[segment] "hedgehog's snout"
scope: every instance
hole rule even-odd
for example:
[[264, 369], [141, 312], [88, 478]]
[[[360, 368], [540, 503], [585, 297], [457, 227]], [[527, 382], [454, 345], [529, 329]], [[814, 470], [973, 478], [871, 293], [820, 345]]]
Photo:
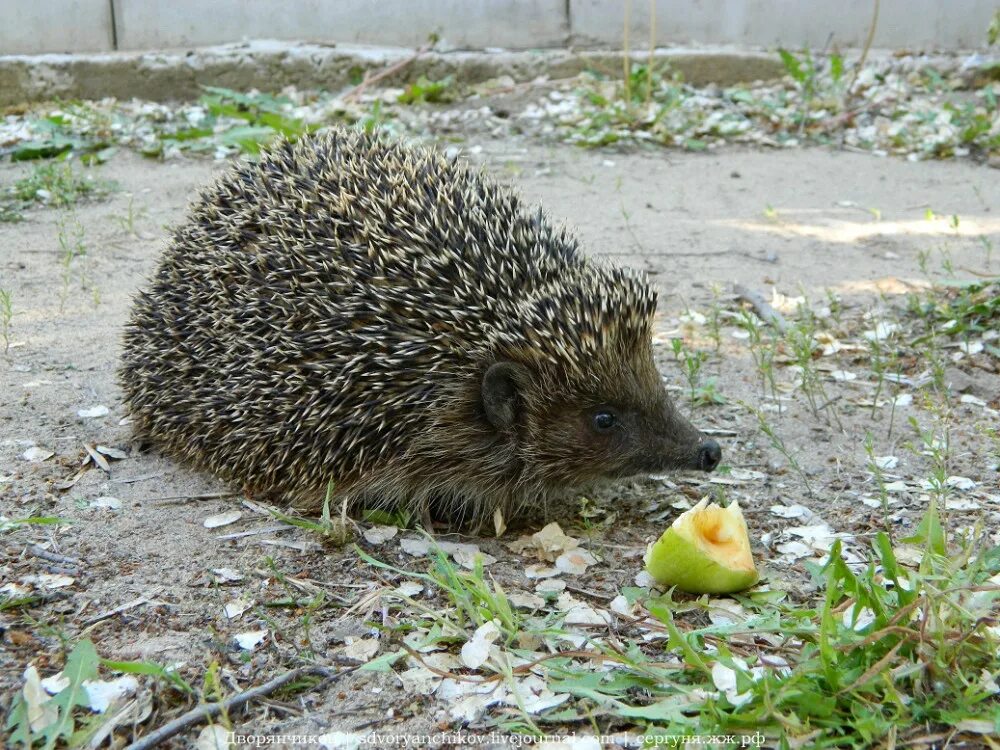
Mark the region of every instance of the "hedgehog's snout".
[[714, 470], [719, 464], [721, 460], [721, 448], [715, 440], [707, 439], [698, 447], [697, 460], [698, 468], [703, 471], [710, 472]]

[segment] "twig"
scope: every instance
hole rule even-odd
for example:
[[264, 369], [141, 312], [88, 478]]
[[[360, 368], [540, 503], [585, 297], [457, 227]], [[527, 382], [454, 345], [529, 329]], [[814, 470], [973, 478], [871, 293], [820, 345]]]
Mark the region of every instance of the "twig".
[[745, 301], [751, 304], [758, 316], [762, 320], [775, 326], [781, 334], [787, 333], [788, 325], [782, 315], [777, 311], [758, 293], [737, 283], [733, 285], [733, 290], [737, 298]]
[[99, 622], [136, 607], [149, 603], [151, 600], [145, 596], [140, 597], [111, 609], [102, 612], [84, 621], [83, 624], [88, 627]]
[[365, 77], [362, 82], [348, 92], [341, 98], [345, 101], [355, 98], [369, 86], [390, 76], [416, 61], [420, 56], [429, 51], [432, 45], [429, 43], [418, 48], [410, 57], [395, 63], [375, 74], [370, 76], [366, 73]]
[[997, 273], [991, 273], [979, 271], [969, 268], [965, 266], [960, 266], [959, 269], [971, 274], [981, 278], [994, 279], [1000, 279]]
[[626, 110], [631, 113], [631, 63], [629, 47], [629, 32], [631, 9], [631, 0], [625, 0], [623, 31], [623, 83], [625, 96]]
[[739, 436], [739, 432], [731, 429], [717, 428], [701, 428], [700, 431], [704, 434], [709, 436], [730, 437], [735, 437]]
[[242, 493], [229, 491], [227, 492], [219, 492], [190, 495], [179, 495], [154, 498], [150, 498], [150, 502], [158, 504], [178, 504], [190, 501], [199, 500], [212, 500], [238, 496]]
[[851, 81], [846, 90], [846, 95], [850, 97], [853, 88], [866, 61], [873, 42], [877, 27], [880, 8], [880, 0], [874, 0], [874, 7], [872, 19], [861, 55], [854, 71]]
[[301, 677], [312, 674], [323, 676], [326, 680], [321, 683], [337, 679], [346, 674], [355, 671], [356, 667], [347, 668], [336, 671], [322, 666], [308, 666], [292, 670], [271, 680], [264, 684], [230, 697], [224, 701], [200, 705], [131, 744], [125, 750], [145, 750], [157, 746], [182, 731], [224, 712], [229, 712], [255, 699], [269, 695], [285, 685]]
[[37, 545], [31, 545], [26, 549], [31, 555], [56, 563], [60, 563], [72, 566], [77, 566], [81, 561], [77, 558], [71, 557], [48, 551]]

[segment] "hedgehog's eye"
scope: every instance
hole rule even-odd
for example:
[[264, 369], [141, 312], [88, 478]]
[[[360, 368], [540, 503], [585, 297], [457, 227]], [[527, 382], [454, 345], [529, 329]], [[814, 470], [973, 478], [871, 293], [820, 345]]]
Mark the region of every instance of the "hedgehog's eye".
[[613, 413], [609, 411], [599, 411], [594, 414], [592, 419], [594, 428], [599, 432], [606, 432], [616, 425], [617, 419]]

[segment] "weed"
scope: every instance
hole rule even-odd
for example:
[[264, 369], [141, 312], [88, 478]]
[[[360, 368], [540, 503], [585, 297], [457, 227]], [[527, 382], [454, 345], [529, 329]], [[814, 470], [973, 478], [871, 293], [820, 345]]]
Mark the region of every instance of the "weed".
[[4, 350], [5, 354], [9, 352], [11, 343], [10, 334], [13, 315], [12, 298], [12, 291], [4, 289], [0, 289], [0, 333], [4, 341]]
[[703, 352], [690, 350], [686, 347], [683, 339], [674, 337], [671, 341], [671, 347], [676, 359], [680, 362], [690, 390], [690, 396], [693, 402], [700, 377], [701, 369], [708, 356]]
[[[488, 583], [480, 566], [465, 572], [438, 553], [426, 574], [398, 569], [357, 552], [371, 566], [423, 582], [444, 597], [451, 606], [432, 608], [394, 592], [389, 596], [416, 607], [406, 613], [407, 632], [431, 628], [403, 648], [413, 656], [419, 643], [467, 640], [469, 627], [493, 621], [503, 635], [501, 650], [488, 667], [510, 687], [518, 713], [489, 720], [505, 730], [538, 734], [540, 725], [593, 724], [595, 714], [644, 726], [650, 740], [670, 734], [707, 735], [757, 733], [743, 743], [795, 747], [867, 747], [887, 736], [907, 745], [943, 728], [958, 742], [994, 730], [997, 715], [994, 694], [997, 668], [1000, 547], [988, 548], [981, 532], [950, 548], [933, 502], [913, 535], [900, 542], [919, 552], [920, 566], [906, 569], [898, 560], [902, 557], [888, 534], [878, 532], [870, 549], [848, 557], [838, 539], [823, 565], [806, 563], [820, 591], [815, 601], [794, 602], [779, 591], [758, 591], [738, 597], [746, 618], [732, 624], [691, 624], [690, 612], [701, 623], [710, 604], [703, 600], [675, 600], [670, 593], [652, 599], [644, 589], [627, 588], [622, 592], [628, 605], [640, 604], [663, 626], [668, 657], [616, 629], [612, 638], [602, 637], [593, 625], [586, 649], [538, 654], [519, 652], [510, 638], [528, 628], [497, 585]], [[548, 691], [573, 697], [558, 710], [530, 716], [515, 687], [517, 677], [527, 671], [543, 680]], [[365, 667], [386, 670], [401, 657], [399, 651], [379, 657]], [[561, 633], [556, 619], [537, 635]], [[730, 688], [719, 684], [728, 676]]]
[[358, 126], [366, 133], [371, 134], [384, 127], [390, 116], [384, 110], [381, 101], [377, 100], [372, 105], [370, 112], [358, 120]]
[[87, 682], [99, 680], [101, 667], [123, 673], [151, 676], [184, 693], [191, 694], [192, 688], [174, 671], [152, 662], [119, 662], [101, 659], [91, 641], [84, 639], [72, 646], [61, 672], [62, 678], [58, 691], [49, 699], [39, 683], [40, 676], [33, 665], [29, 667], [24, 688], [14, 695], [5, 726], [12, 744], [30, 748], [38, 744], [48, 750], [62, 744], [69, 747], [86, 747], [90, 738], [100, 729], [101, 723], [92, 721], [91, 700], [88, 694]]
[[89, 173], [82, 175], [75, 171], [70, 162], [48, 162], [35, 165], [30, 174], [15, 182], [11, 192], [13, 197], [24, 206], [34, 203], [64, 208], [70, 207], [87, 198], [96, 198], [105, 196], [115, 188], [114, 182], [96, 179]]
[[28, 684], [25, 691], [16, 695], [6, 725], [11, 732], [10, 738], [13, 743], [20, 743], [23, 747], [30, 748], [38, 741], [43, 740], [46, 748], [53, 748], [62, 740], [69, 740], [76, 729], [76, 708], [88, 705], [84, 682], [98, 679], [99, 660], [92, 641], [84, 640], [77, 644], [67, 658], [63, 673], [66, 684], [45, 706], [51, 706], [43, 716], [29, 716], [30, 707], [27, 698]]
[[985, 264], [987, 268], [991, 268], [992, 264], [993, 242], [987, 235], [981, 235], [977, 238], [982, 245], [985, 252], [986, 258]]
[[[284, 572], [279, 569], [275, 560], [268, 556], [263, 562], [274, 578], [288, 593], [287, 598], [267, 603], [267, 607], [290, 607], [297, 611], [301, 611], [300, 624], [302, 631], [302, 638], [283, 638], [285, 642], [290, 643], [300, 657], [307, 659], [312, 659], [314, 655], [311, 649], [311, 628], [314, 616], [316, 612], [326, 607], [329, 603], [324, 592], [320, 590], [308, 597], [302, 597], [300, 594], [304, 584], [289, 578]], [[272, 626], [277, 632], [280, 628], [279, 624], [269, 617], [262, 615]]]
[[21, 203], [12, 199], [0, 199], [0, 223], [16, 223], [22, 221], [24, 217], [21, 211]]
[[[813, 362], [817, 352], [816, 336], [818, 328], [817, 318], [807, 303], [800, 303], [798, 322], [789, 328], [786, 334], [786, 340], [789, 344], [799, 373], [799, 386], [806, 397], [814, 416], [818, 417], [832, 402], [826, 391], [821, 377]], [[831, 408], [830, 412], [839, 425], [840, 420], [836, 410]]]
[[842, 317], [844, 309], [842, 299], [832, 290], [826, 287], [825, 292], [828, 307], [830, 311], [830, 315], [836, 326], [842, 326]]
[[340, 547], [347, 543], [353, 537], [354, 524], [347, 517], [347, 502], [342, 503], [340, 517], [336, 519], [331, 518], [330, 505], [333, 489], [333, 483], [329, 482], [326, 495], [323, 503], [321, 516], [319, 520], [305, 519], [287, 515], [277, 511], [271, 511], [274, 516], [284, 522], [317, 534], [324, 543], [328, 543], [336, 547]]
[[408, 601], [411, 606], [415, 606], [438, 625], [438, 633], [461, 633], [467, 624], [477, 627], [494, 621], [505, 638], [505, 644], [510, 644], [524, 631], [521, 615], [511, 604], [505, 592], [497, 581], [486, 581], [481, 555], [476, 557], [471, 571], [459, 569], [450, 560], [445, 552], [435, 545], [430, 570], [426, 573], [406, 571], [376, 560], [356, 547], [357, 554], [370, 565], [421, 581], [443, 591], [454, 606], [454, 621], [449, 618], [450, 610], [433, 609], [426, 608], [410, 598], [398, 593], [392, 594]]
[[769, 387], [772, 397], [778, 405], [780, 414], [781, 403], [778, 396], [777, 381], [774, 366], [775, 355], [778, 344], [777, 340], [769, 334], [767, 343], [763, 338], [761, 321], [751, 312], [745, 309], [740, 311], [740, 316], [737, 322], [749, 334], [748, 342], [752, 357], [762, 380], [762, 387]]
[[[856, 572], [845, 561], [840, 541], [835, 542], [825, 566], [814, 573], [825, 589], [819, 610], [798, 609], [782, 604], [771, 609], [772, 624], [763, 623], [764, 612], [719, 638], [718, 629], [710, 626], [684, 632], [674, 622], [669, 601], [649, 603], [647, 608], [668, 626], [670, 648], [685, 661], [686, 673], [695, 683], [709, 683], [720, 668], [735, 674], [735, 688], [723, 699], [704, 704], [699, 722], [686, 731], [739, 731], [739, 727], [754, 727], [767, 735], [785, 738], [781, 745], [866, 747], [886, 736], [908, 742], [926, 731], [927, 725], [981, 727], [970, 731], [994, 731], [997, 709], [989, 686], [996, 673], [996, 606], [1000, 589], [991, 579], [1000, 569], [1000, 548], [987, 549], [972, 543], [951, 553], [945, 548], [941, 526], [932, 507], [925, 516], [917, 534], [906, 541], [924, 548], [922, 562], [915, 572], [899, 565], [889, 536], [877, 533], [868, 563]], [[758, 627], [771, 628], [783, 638], [794, 637], [802, 643], [792, 663], [780, 658], [775, 666], [761, 655], [754, 665], [732, 653], [727, 645], [737, 631], [759, 634]], [[705, 653], [709, 642], [717, 648], [714, 657]]]
[[[916, 453], [930, 458], [931, 466], [930, 475], [926, 483], [926, 487], [939, 502], [941, 508], [945, 508], [945, 503], [949, 492], [948, 479], [949, 475], [950, 437], [946, 427], [942, 435], [933, 429], [923, 430], [916, 418], [912, 416], [908, 420], [912, 428], [920, 438], [922, 448], [914, 449]], [[940, 415], [939, 423], [947, 425], [946, 415]]]
[[[626, 228], [633, 240], [637, 249], [642, 252], [645, 252], [645, 248], [639, 239], [630, 220], [630, 214], [626, 211], [623, 200], [620, 204], [620, 209]], [[620, 192], [621, 182], [620, 184], [620, 176], [616, 185], [616, 192]]]
[[719, 405], [727, 403], [726, 397], [719, 391], [717, 381], [715, 377], [710, 377], [692, 391], [691, 400], [692, 405], [698, 406]]
[[712, 301], [706, 318], [709, 335], [714, 344], [715, 350], [718, 353], [721, 349], [722, 340], [721, 331], [722, 306], [720, 301], [722, 290], [718, 284], [714, 283], [711, 285], [712, 297]]
[[123, 232], [133, 237], [137, 237], [136, 224], [137, 219], [144, 217], [147, 213], [145, 208], [136, 208], [134, 204], [134, 194], [129, 194], [128, 204], [125, 214], [113, 218]]
[[439, 80], [430, 80], [421, 75], [416, 82], [408, 84], [403, 92], [398, 97], [397, 102], [407, 105], [429, 103], [446, 103], [454, 100], [455, 96], [453, 78], [449, 76]]
[[891, 531], [891, 526], [889, 522], [888, 495], [883, 469], [879, 464], [874, 449], [874, 443], [872, 435], [868, 432], [865, 439], [864, 446], [866, 454], [868, 457], [868, 468], [872, 473], [877, 485], [882, 506], [883, 518], [883, 522], [888, 530]]
[[58, 223], [58, 241], [60, 249], [60, 264], [62, 268], [62, 286], [60, 296], [60, 313], [64, 310], [65, 304], [68, 294], [75, 260], [86, 255], [86, 246], [84, 241], [85, 229], [74, 213], [68, 213], [61, 218]]
[[[800, 135], [804, 130], [816, 92], [818, 71], [812, 53], [807, 49], [803, 50], [800, 57], [780, 47], [778, 53], [788, 75], [796, 82], [801, 100], [801, 111], [799, 115], [799, 131]], [[842, 72], [842, 59], [837, 71]]]
[[777, 434], [762, 412], [746, 402], [741, 401], [736, 402], [756, 417], [760, 430], [768, 437], [773, 447], [785, 457], [791, 467], [800, 477], [809, 495], [813, 497], [813, 491], [807, 475], [795, 457], [789, 450], [781, 438]]

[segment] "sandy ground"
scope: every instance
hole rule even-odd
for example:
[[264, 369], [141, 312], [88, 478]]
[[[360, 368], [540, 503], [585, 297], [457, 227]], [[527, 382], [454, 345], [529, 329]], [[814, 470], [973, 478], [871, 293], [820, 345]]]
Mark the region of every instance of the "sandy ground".
[[[228, 490], [214, 479], [132, 446], [115, 377], [121, 328], [132, 296], [153, 268], [169, 227], [182, 220], [188, 200], [224, 164], [191, 160], [160, 163], [122, 152], [99, 170], [122, 188], [106, 202], [78, 206], [73, 212], [37, 208], [21, 224], [0, 224], [0, 286], [13, 291], [12, 349], [0, 362], [0, 511], [9, 518], [53, 514], [72, 521], [71, 525], [28, 528], [4, 535], [0, 577], [11, 580], [67, 567], [26, 553], [32, 543], [80, 561], [67, 566], [75, 581], [31, 613], [42, 624], [30, 645], [8, 648], [0, 669], [0, 689], [8, 698], [27, 661], [53, 649], [59, 631], [72, 639], [87, 634], [106, 658], [185, 662], [198, 673], [215, 658], [227, 667], [232, 686], [253, 684], [274, 655], [272, 650], [246, 657], [230, 643], [234, 632], [288, 625], [282, 648], [295, 648], [294, 619], [271, 609], [275, 622], [266, 624], [253, 610], [231, 623], [222, 605], [237, 595], [258, 601], [273, 597], [274, 569], [317, 583], [334, 601], [349, 604], [370, 584], [372, 575], [350, 550], [316, 552], [275, 545], [307, 538], [298, 531], [221, 540], [217, 537], [274, 523], [246, 509], [242, 521], [218, 530], [203, 527], [205, 517], [238, 506], [238, 498], [189, 499]], [[983, 246], [976, 235], [988, 235], [1000, 249], [1000, 172], [966, 163], [916, 163], [817, 150], [688, 154], [660, 151], [619, 153], [481, 141], [465, 148], [577, 231], [589, 252], [648, 270], [661, 288], [661, 328], [670, 331], [687, 307], [705, 310], [714, 285], [740, 283], [769, 295], [772, 289], [821, 301], [829, 288], [854, 312], [897, 304], [901, 294], [922, 284], [921, 253], [936, 270], [947, 252], [956, 275], [983, 268]], [[840, 529], [864, 530], [873, 510], [858, 504], [850, 489], [865, 478], [861, 447], [868, 414], [845, 413], [843, 429], [816, 420], [803, 408], [792, 408], [780, 423], [781, 433], [822, 491], [808, 498], [748, 420], [730, 406], [701, 408], [693, 420], [731, 435], [722, 439], [729, 465], [765, 471], [768, 480], [740, 493], [755, 540], [776, 521], [765, 510], [775, 500], [804, 503]], [[347, 677], [325, 692], [306, 696], [307, 715], [277, 701], [236, 722], [249, 731], [432, 727], [441, 716], [431, 698], [405, 695], [391, 674]], [[643, 545], [663, 527], [634, 509], [655, 503], [663, 487], [645, 479], [611, 491], [603, 501], [626, 500], [621, 521], [590, 540], [606, 557], [579, 585], [610, 596], [634, 577]], [[745, 349], [727, 330], [721, 355], [705, 365], [728, 397], [759, 401], [760, 386]], [[360, 614], [342, 619], [334, 610], [313, 627], [311, 648], [320, 660], [341, 648], [344, 636], [368, 632]], [[956, 473], [991, 482], [976, 433], [956, 434]], [[126, 450], [127, 458], [111, 461], [110, 474], [91, 467], [66, 491], [56, 486], [74, 477], [85, 455], [85, 442]], [[86, 249], [65, 278], [58, 239], [78, 223]], [[482, 538], [482, 547], [500, 558], [497, 576], [513, 576], [519, 561], [500, 543]], [[1000, 397], [999, 377], [983, 373], [973, 386], [986, 401]], [[219, 587], [207, 571], [224, 567], [241, 571], [244, 581]], [[148, 602], [86, 626], [90, 618], [141, 597]], [[1, 164], [0, 183], [8, 184], [31, 167]], [[47, 461], [29, 462], [21, 455], [33, 445], [55, 452]], [[119, 511], [89, 507], [100, 496], [120, 499]], [[136, 235], [120, 225], [132, 195]], [[664, 350], [663, 369], [681, 386], [681, 372]], [[695, 496], [706, 487], [699, 476], [680, 483]], [[394, 546], [372, 552], [389, 561], [404, 560]], [[77, 412], [106, 405], [108, 415], [82, 419]], [[771, 571], [775, 579], [803, 573], [787, 569]], [[889, 453], [903, 438], [896, 437], [879, 452]], [[566, 509], [564, 523], [572, 528], [574, 509]], [[757, 548], [766, 568], [769, 553]], [[959, 215], [957, 230], [947, 219]]]

